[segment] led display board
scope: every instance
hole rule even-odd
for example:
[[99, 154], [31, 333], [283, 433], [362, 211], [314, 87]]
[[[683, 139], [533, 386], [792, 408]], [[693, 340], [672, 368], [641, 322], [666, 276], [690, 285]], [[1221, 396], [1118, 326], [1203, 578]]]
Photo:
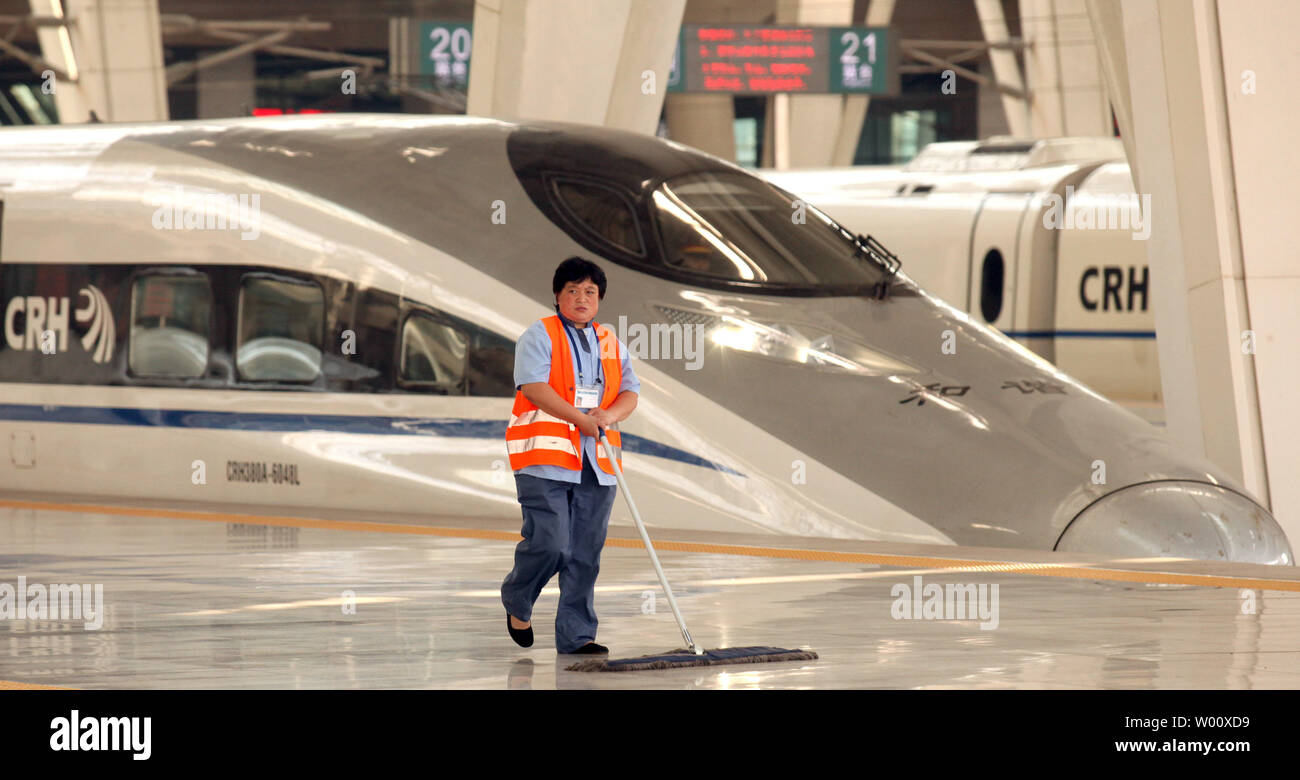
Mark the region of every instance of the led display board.
[[[668, 92], [756, 95], [781, 93], [897, 95], [898, 91], [898, 45], [889, 27], [764, 26], [760, 25], [682, 25], [669, 76]], [[455, 88], [466, 90], [472, 55], [472, 23], [462, 22], [409, 20], [409, 31], [418, 40], [405, 51], [414, 61], [406, 69]]]
[[898, 93], [897, 49], [888, 27], [757, 26], [753, 25], [683, 25], [669, 80], [669, 91], [694, 93], [761, 94], [786, 93], [850, 93], [890, 95]]

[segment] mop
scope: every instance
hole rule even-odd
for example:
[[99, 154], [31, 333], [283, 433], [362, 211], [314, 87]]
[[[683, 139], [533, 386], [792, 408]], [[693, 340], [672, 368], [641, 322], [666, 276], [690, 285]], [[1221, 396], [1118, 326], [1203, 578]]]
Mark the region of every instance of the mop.
[[618, 485], [626, 499], [634, 521], [687, 646], [663, 653], [618, 660], [587, 660], [568, 666], [567, 671], [629, 671], [730, 664], [794, 661], [818, 659], [818, 654], [812, 651], [763, 646], [738, 647], [707, 650], [697, 645], [691, 637], [641, 518], [629, 492], [623, 473], [603, 428], [600, 428], [600, 439], [607, 458], [613, 466]]

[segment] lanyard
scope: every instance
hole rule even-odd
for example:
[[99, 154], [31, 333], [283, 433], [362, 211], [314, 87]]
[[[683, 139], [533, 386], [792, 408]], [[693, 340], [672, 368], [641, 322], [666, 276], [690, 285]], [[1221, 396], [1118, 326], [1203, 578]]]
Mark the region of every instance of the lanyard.
[[570, 324], [568, 320], [561, 315], [561, 319], [565, 327], [566, 333], [573, 347], [574, 354], [578, 364], [579, 384], [586, 384], [584, 380], [585, 373], [583, 368], [582, 357], [583, 352], [590, 353], [591, 349], [588, 341], [584, 335], [581, 340], [583, 345], [580, 352], [574, 336], [570, 329]]

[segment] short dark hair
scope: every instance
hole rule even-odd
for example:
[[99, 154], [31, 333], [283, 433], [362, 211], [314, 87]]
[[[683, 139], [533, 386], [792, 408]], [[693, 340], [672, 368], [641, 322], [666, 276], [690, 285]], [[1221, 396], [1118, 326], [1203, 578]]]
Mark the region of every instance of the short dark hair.
[[607, 287], [607, 277], [601, 268], [593, 262], [577, 256], [573, 256], [566, 259], [557, 266], [553, 279], [553, 293], [558, 295], [568, 282], [578, 282], [589, 280], [597, 285], [599, 297], [602, 301]]

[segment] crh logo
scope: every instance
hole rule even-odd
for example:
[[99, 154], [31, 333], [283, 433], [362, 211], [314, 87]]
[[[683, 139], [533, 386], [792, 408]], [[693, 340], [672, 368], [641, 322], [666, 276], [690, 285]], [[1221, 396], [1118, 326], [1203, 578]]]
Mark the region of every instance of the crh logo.
[[[48, 354], [66, 351], [68, 342], [70, 301], [68, 297], [17, 296], [9, 300], [4, 314], [4, 333], [7, 346], [14, 350], [40, 350]], [[78, 291], [78, 303], [85, 305], [75, 310], [75, 319], [78, 324], [90, 323], [81, 338], [81, 345], [96, 363], [107, 363], [112, 359], [115, 342], [115, 325], [109, 305], [103, 293], [92, 284]], [[20, 313], [25, 315], [21, 333], [17, 327], [17, 318]]]
[[[1136, 275], [1137, 266], [1127, 266], [1127, 287], [1124, 282], [1124, 269], [1119, 266], [1090, 266], [1084, 270], [1079, 285], [1079, 296], [1083, 308], [1089, 311], [1098, 311], [1099, 305], [1102, 311], [1112, 311], [1112, 299], [1114, 311], [1138, 311], [1134, 298], [1140, 298], [1141, 303], [1140, 310], [1145, 312], [1148, 308], [1147, 296], [1149, 270], [1147, 266], [1140, 266], [1141, 276], [1140, 281]], [[1127, 290], [1127, 306], [1120, 294]], [[1097, 284], [1089, 284], [1094, 279], [1100, 282], [1100, 290]]]

